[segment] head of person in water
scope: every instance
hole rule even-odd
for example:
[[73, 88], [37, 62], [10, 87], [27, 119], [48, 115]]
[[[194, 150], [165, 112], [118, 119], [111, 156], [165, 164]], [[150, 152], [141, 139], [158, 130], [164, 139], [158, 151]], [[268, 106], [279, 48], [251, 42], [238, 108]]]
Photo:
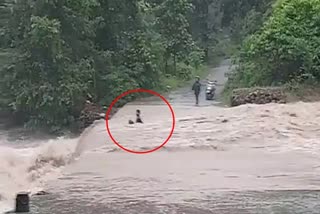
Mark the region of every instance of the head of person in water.
[[141, 115], [139, 114], [141, 113], [139, 109], [137, 109], [136, 112], [137, 115]]

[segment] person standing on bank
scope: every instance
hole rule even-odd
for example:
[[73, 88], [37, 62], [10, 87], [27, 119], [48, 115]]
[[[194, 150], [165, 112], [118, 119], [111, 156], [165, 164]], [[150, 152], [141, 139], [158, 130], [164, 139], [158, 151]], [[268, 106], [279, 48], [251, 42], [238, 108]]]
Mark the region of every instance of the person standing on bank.
[[199, 78], [197, 75], [196, 80], [193, 85], [192, 90], [194, 91], [196, 100], [196, 105], [200, 104], [199, 103], [199, 96], [201, 89], [200, 76]]

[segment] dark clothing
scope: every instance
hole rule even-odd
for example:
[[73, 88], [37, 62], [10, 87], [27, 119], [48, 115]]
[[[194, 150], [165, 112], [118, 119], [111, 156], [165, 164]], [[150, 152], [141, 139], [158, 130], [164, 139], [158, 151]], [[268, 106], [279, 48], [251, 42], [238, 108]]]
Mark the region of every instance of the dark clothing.
[[140, 114], [136, 114], [137, 118], [136, 119], [136, 123], [143, 123], [140, 117]]
[[192, 89], [195, 93], [195, 94], [199, 95], [200, 93], [201, 87], [201, 83], [198, 81], [196, 81], [193, 85]]
[[195, 94], [196, 99], [196, 103], [198, 106], [199, 102], [199, 94]]
[[198, 81], [196, 81], [193, 85], [192, 90], [194, 91], [196, 100], [196, 104], [200, 103], [199, 102], [199, 96], [201, 89], [201, 83]]

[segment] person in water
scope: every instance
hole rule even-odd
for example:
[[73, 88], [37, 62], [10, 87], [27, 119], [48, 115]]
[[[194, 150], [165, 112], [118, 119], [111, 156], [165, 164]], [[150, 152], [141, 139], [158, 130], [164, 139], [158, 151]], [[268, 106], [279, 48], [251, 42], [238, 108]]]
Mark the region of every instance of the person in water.
[[141, 113], [140, 110], [136, 110], [136, 123], [143, 123], [143, 122], [140, 116]]
[[194, 91], [196, 100], [196, 105], [200, 104], [199, 103], [199, 96], [201, 88], [200, 77], [198, 77], [197, 75], [196, 80], [193, 85], [192, 90]]

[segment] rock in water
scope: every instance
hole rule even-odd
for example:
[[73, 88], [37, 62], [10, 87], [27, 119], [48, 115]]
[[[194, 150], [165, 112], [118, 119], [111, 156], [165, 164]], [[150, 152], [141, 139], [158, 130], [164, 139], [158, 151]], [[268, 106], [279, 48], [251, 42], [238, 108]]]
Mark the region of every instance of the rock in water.
[[224, 119], [220, 122], [225, 123], [229, 122], [229, 120], [225, 119]]
[[49, 193], [45, 191], [40, 191], [38, 192], [34, 195], [39, 196], [48, 195]]
[[20, 192], [22, 193], [18, 193], [16, 197], [16, 205], [15, 212], [18, 213], [23, 213], [28, 212], [30, 211], [29, 200], [29, 194], [24, 192]]

